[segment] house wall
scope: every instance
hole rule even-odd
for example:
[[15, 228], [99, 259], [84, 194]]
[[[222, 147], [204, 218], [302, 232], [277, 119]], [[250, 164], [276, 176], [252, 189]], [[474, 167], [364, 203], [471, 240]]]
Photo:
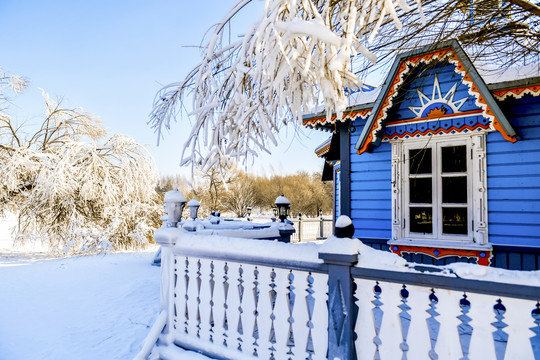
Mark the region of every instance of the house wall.
[[351, 133], [350, 148], [350, 178], [351, 190], [350, 194], [351, 210], [351, 218], [356, 229], [355, 236], [361, 239], [365, 243], [379, 249], [387, 250], [389, 246], [385, 243], [391, 238], [391, 149], [390, 143], [384, 143], [374, 149], [372, 153], [357, 154], [355, 146], [365, 123], [365, 120], [356, 120], [352, 124], [356, 130]]
[[521, 268], [529, 270], [538, 269], [540, 264], [540, 105], [540, 96], [526, 95], [520, 99], [508, 98], [500, 103], [501, 108], [521, 138], [515, 143], [511, 143], [503, 139], [500, 133], [492, 132], [487, 136], [488, 222], [489, 241], [494, 245], [495, 252], [494, 265], [498, 267], [505, 267], [513, 269]]
[[[499, 104], [520, 137], [519, 142], [513, 143], [506, 141], [499, 132], [492, 132], [487, 135], [488, 219], [489, 242], [494, 246], [493, 266], [512, 269], [534, 270], [540, 268], [540, 98], [527, 95], [520, 99], [509, 98]], [[386, 242], [391, 237], [391, 144], [383, 142], [370, 153], [357, 155], [355, 145], [366, 121], [357, 119], [352, 123], [356, 130], [350, 134], [350, 187], [351, 217], [356, 230], [355, 235], [365, 243], [377, 249], [388, 250]], [[438, 259], [419, 254], [404, 254], [407, 260], [420, 263], [443, 264], [459, 261], [475, 263], [475, 259], [453, 257]]]

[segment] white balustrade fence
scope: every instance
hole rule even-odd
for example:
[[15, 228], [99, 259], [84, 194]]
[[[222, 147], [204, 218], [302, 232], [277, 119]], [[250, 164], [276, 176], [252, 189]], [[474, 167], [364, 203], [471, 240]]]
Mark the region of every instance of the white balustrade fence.
[[[162, 228], [156, 232], [155, 240], [163, 246], [161, 307], [167, 314], [167, 322], [158, 342], [158, 350], [178, 346], [199, 351], [216, 358], [237, 359], [374, 359], [540, 359], [540, 286], [516, 285], [520, 277], [534, 280], [534, 275], [487, 268], [479, 274], [497, 271], [502, 279], [513, 277], [509, 283], [492, 282], [493, 277], [472, 276], [471, 280], [460, 278], [452, 270], [430, 267], [436, 273], [422, 273], [427, 268], [405, 263], [395, 255], [374, 250], [350, 239], [337, 239], [359, 253], [339, 252], [339, 248], [311, 243], [284, 243], [273, 241], [233, 238], [216, 235], [199, 235], [174, 228]], [[346, 296], [349, 286], [352, 296]]]
[[[489, 295], [476, 293], [474, 287], [468, 291], [458, 291], [428, 286], [406, 285], [402, 282], [377, 281], [360, 278], [354, 278], [356, 287], [355, 302], [358, 307], [358, 316], [355, 328], [357, 338], [355, 342], [358, 359], [395, 359], [397, 354], [410, 359], [538, 359], [540, 349], [533, 347], [540, 345], [540, 338], [533, 335], [540, 330], [532, 312], [537, 308], [537, 302], [526, 299], [516, 298], [508, 291], [506, 296]], [[530, 297], [539, 297], [539, 289], [535, 288], [536, 295], [530, 293]], [[479, 284], [479, 291], [486, 285]]]

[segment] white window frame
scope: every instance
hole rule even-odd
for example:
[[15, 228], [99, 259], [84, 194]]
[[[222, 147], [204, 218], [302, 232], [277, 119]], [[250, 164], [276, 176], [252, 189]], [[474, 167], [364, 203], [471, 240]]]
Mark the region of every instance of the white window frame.
[[[392, 237], [391, 244], [401, 244], [425, 246], [438, 246], [462, 248], [473, 248], [477, 245], [484, 245], [488, 243], [487, 230], [487, 190], [485, 133], [470, 135], [457, 135], [435, 136], [392, 141]], [[467, 145], [467, 221], [468, 231], [467, 235], [442, 233], [442, 183], [441, 179], [442, 165], [438, 154], [442, 146]], [[432, 234], [415, 233], [410, 231], [409, 210], [409, 167], [407, 158], [410, 149], [419, 149], [425, 147], [432, 147], [432, 182], [433, 230]]]

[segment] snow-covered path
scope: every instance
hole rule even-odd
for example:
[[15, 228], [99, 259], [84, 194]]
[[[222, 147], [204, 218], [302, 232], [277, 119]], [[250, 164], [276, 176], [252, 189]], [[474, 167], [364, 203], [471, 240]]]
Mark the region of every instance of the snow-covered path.
[[159, 287], [160, 267], [150, 266], [154, 252], [142, 252], [85, 256], [29, 262], [23, 257], [0, 257], [0, 359], [49, 359], [53, 360], [66, 359], [132, 359], [139, 350], [143, 341], [159, 311]]

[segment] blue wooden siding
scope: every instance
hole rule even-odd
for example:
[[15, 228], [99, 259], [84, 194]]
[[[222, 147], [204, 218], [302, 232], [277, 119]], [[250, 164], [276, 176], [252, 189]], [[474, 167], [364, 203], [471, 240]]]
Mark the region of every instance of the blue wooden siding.
[[340, 171], [341, 165], [342, 164], [338, 163], [334, 165], [334, 179], [335, 177], [334, 186], [334, 214], [335, 218], [339, 217], [341, 213], [340, 208], [340, 196], [341, 182], [341, 178]]
[[357, 130], [351, 134], [350, 147], [351, 209], [351, 217], [356, 230], [355, 235], [360, 238], [377, 238], [386, 241], [391, 238], [391, 147], [389, 143], [384, 143], [374, 149], [373, 153], [356, 154], [355, 145], [366, 121], [356, 120], [353, 124]]
[[494, 246], [494, 255], [492, 261], [492, 266], [514, 270], [536, 270], [540, 269], [540, 248], [536, 247], [532, 248], [528, 247], [518, 247]]
[[[521, 138], [517, 143], [507, 142], [497, 131], [487, 135], [488, 219], [489, 240], [494, 246], [501, 245], [540, 247], [540, 97], [526, 95], [520, 99], [509, 98], [500, 103], [501, 108]], [[494, 265], [500, 267], [519, 268], [521, 263], [529, 266], [538, 265], [538, 254], [523, 254], [504, 251], [496, 255]]]

